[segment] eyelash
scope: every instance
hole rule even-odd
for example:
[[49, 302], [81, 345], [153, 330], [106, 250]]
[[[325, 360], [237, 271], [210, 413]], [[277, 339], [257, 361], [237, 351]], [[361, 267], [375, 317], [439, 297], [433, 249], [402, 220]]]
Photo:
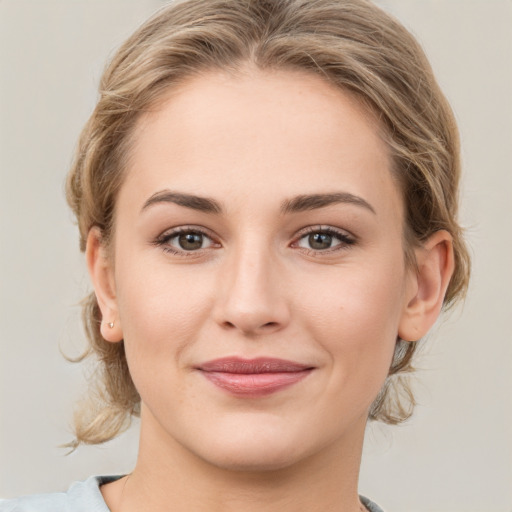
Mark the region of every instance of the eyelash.
[[297, 247], [300, 241], [313, 234], [317, 234], [328, 235], [340, 242], [336, 245], [325, 249], [300, 248], [307, 253], [306, 254], [317, 257], [321, 257], [323, 255], [331, 254], [334, 252], [346, 250], [350, 246], [356, 244], [356, 239], [351, 235], [344, 231], [336, 229], [332, 227], [322, 226], [311, 226], [302, 231], [291, 245], [293, 247]]
[[[163, 252], [182, 257], [197, 257], [201, 255], [203, 251], [212, 247], [216, 248], [221, 247], [220, 243], [215, 241], [214, 237], [207, 231], [199, 227], [193, 226], [183, 226], [165, 232], [158, 237], [152, 244], [162, 248]], [[354, 237], [345, 232], [331, 227], [319, 226], [311, 226], [301, 232], [289, 246], [299, 248], [307, 254], [319, 257], [323, 255], [343, 250], [356, 243]], [[208, 247], [195, 250], [175, 249], [170, 245], [170, 241], [182, 234], [197, 234], [210, 240], [212, 244]], [[299, 242], [312, 234], [317, 234], [328, 235], [340, 242], [333, 247], [322, 249], [305, 248], [298, 246]]]
[[205, 238], [211, 240], [211, 246], [220, 247], [220, 243], [216, 242], [211, 234], [204, 229], [194, 226], [183, 226], [165, 232], [154, 241], [154, 245], [161, 247], [164, 252], [181, 257], [197, 257], [207, 248], [203, 248], [196, 250], [174, 249], [170, 244], [171, 240], [183, 234], [198, 234]]

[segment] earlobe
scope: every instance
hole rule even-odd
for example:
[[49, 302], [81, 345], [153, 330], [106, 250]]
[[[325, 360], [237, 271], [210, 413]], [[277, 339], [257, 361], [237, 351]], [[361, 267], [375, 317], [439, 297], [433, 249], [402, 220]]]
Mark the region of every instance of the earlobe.
[[114, 275], [112, 263], [102, 242], [101, 230], [97, 227], [92, 227], [88, 234], [86, 248], [86, 260], [89, 273], [94, 289], [97, 301], [102, 314], [102, 320], [100, 328], [102, 336], [106, 341], [113, 342], [120, 342], [123, 338], [123, 334], [119, 317], [117, 303]]
[[424, 244], [415, 251], [417, 266], [416, 272], [412, 271], [410, 277], [412, 281], [400, 323], [398, 336], [405, 341], [415, 341], [425, 336], [437, 319], [441, 311], [447, 288], [454, 270], [453, 244], [451, 235], [446, 230], [440, 230], [431, 235]]

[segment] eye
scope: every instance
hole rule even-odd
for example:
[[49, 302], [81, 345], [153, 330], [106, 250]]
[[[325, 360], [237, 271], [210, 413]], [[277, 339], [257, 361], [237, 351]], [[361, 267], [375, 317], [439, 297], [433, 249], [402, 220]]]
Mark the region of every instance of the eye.
[[202, 233], [198, 232], [185, 232], [174, 236], [169, 239], [169, 243], [174, 247], [187, 251], [192, 251], [205, 248], [211, 245], [211, 240]]
[[317, 232], [305, 236], [300, 239], [298, 246], [303, 247], [310, 248], [316, 250], [322, 250], [329, 249], [335, 245], [341, 243], [334, 237], [328, 233], [323, 233]]
[[174, 254], [178, 254], [198, 252], [202, 250], [207, 249], [214, 246], [215, 244], [211, 237], [199, 229], [185, 228], [177, 228], [164, 233], [155, 241], [156, 245], [160, 246], [167, 252]]
[[331, 228], [313, 228], [301, 236], [296, 243], [296, 246], [309, 250], [316, 251], [324, 251], [341, 249], [356, 242], [352, 237], [345, 233]]

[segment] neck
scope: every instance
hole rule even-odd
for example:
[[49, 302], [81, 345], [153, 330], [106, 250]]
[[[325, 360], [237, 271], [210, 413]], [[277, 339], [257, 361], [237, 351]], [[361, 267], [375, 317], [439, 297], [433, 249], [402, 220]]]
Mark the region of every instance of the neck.
[[357, 490], [365, 421], [354, 436], [324, 447], [321, 451], [285, 467], [232, 468], [215, 465], [197, 455], [166, 435], [166, 443], [162, 442], [162, 433], [153, 418], [142, 417], [141, 436], [138, 460], [134, 470], [127, 479], [110, 484], [110, 490], [101, 488], [111, 512], [128, 512], [139, 510], [186, 512], [193, 510], [197, 512], [321, 512], [357, 512], [364, 510], [359, 501]]

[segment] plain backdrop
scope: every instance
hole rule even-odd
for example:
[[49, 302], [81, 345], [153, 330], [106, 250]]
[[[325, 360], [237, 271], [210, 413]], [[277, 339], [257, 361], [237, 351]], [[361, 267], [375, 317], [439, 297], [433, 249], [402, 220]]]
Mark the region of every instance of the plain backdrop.
[[[60, 351], [76, 355], [83, 345], [78, 302], [89, 289], [83, 258], [78, 249], [78, 233], [64, 200], [63, 183], [79, 131], [95, 104], [97, 84], [106, 59], [139, 23], [164, 3], [156, 0], [0, 0], [0, 465], [0, 497], [67, 489], [70, 482], [94, 474], [119, 474], [132, 469], [137, 449], [137, 425], [117, 440], [99, 447], [83, 447], [68, 457], [59, 445], [72, 439], [69, 427], [73, 403], [84, 390], [83, 367], [66, 362]], [[466, 306], [443, 320], [424, 344], [416, 388], [420, 404], [413, 419], [401, 427], [369, 426], [359, 490], [392, 512], [512, 512], [512, 343], [510, 326], [512, 313], [512, 0], [383, 0], [378, 3], [397, 16], [422, 42], [460, 123], [463, 147], [464, 175], [462, 213], [474, 259], [473, 279]]]

